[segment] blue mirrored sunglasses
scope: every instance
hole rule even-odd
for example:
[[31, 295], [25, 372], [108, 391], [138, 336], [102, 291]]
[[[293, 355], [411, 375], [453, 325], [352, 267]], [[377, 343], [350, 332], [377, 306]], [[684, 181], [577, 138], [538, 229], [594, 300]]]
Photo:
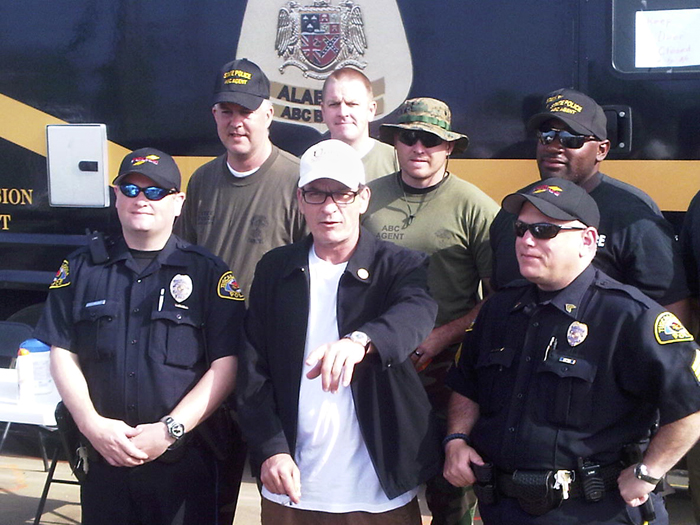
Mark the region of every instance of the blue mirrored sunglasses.
[[178, 193], [177, 189], [167, 189], [155, 186], [152, 186], [143, 188], [131, 183], [125, 183], [118, 186], [122, 194], [130, 198], [136, 198], [141, 191], [149, 201], [157, 201], [162, 199], [168, 195]]

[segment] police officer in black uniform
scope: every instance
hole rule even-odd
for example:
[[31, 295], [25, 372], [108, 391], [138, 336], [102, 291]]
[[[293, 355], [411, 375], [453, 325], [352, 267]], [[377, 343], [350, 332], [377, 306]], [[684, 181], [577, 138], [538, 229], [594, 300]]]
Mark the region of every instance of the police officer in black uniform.
[[51, 370], [60, 394], [88, 445], [87, 474], [81, 490], [83, 524], [216, 524], [216, 461], [199, 430], [195, 430], [233, 390], [236, 372], [239, 332], [244, 312], [244, 299], [233, 275], [222, 261], [203, 249], [183, 241], [172, 234], [172, 225], [184, 202], [179, 171], [172, 157], [153, 148], [143, 148], [125, 156], [116, 179], [116, 207], [124, 236], [107, 247], [98, 243], [76, 251], [63, 262], [51, 286], [47, 304], [35, 336], [51, 345]]
[[[453, 390], [449, 408], [444, 475], [454, 485], [475, 484], [482, 518], [485, 524], [669, 523], [661, 498], [650, 491], [700, 435], [700, 352], [692, 337], [675, 316], [632, 287], [619, 283], [591, 265], [598, 240], [599, 211], [594, 201], [584, 189], [564, 179], [550, 178], [505, 197], [502, 207], [515, 215], [515, 248], [521, 274], [527, 279], [514, 282], [485, 302], [473, 329], [467, 333], [458, 365], [450, 371], [447, 382]], [[658, 416], [660, 426], [654, 437], [649, 434]]]

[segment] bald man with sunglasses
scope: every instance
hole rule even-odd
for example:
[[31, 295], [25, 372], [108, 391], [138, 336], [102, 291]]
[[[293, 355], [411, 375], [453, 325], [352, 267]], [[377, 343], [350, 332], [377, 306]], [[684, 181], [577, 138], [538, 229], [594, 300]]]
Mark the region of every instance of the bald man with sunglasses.
[[171, 234], [185, 199], [178, 168], [171, 156], [152, 148], [142, 148], [125, 156], [116, 179], [116, 205], [123, 236], [107, 244], [97, 244], [77, 250], [65, 260], [50, 287], [47, 304], [34, 336], [51, 345], [51, 371], [62, 398], [81, 432], [86, 453], [85, 478], [81, 485], [82, 524], [103, 524], [206, 525], [217, 523], [216, 459], [201, 432], [195, 431], [233, 390], [237, 368], [238, 343], [245, 309], [244, 298], [232, 273], [220, 258]]
[[[457, 365], [451, 369], [446, 382], [453, 389], [448, 412], [448, 434], [443, 442], [446, 455], [444, 476], [456, 486], [474, 485], [482, 521], [487, 525], [529, 525], [653, 523], [659, 525], [669, 523], [661, 496], [652, 492], [663, 476], [695, 442], [700, 434], [700, 351], [692, 336], [674, 315], [632, 287], [618, 282], [592, 265], [597, 250], [600, 215], [594, 199], [581, 187], [566, 179], [548, 178], [504, 198], [503, 208], [514, 216], [515, 253], [523, 279], [511, 284], [487, 299], [472, 330], [466, 334]], [[650, 430], [658, 420], [660, 427], [653, 436]]]
[[[545, 96], [541, 110], [528, 121], [528, 129], [536, 133], [538, 140], [536, 157], [541, 179], [556, 177], [568, 180], [584, 188], [595, 201], [600, 211], [601, 221], [599, 228], [598, 249], [593, 264], [621, 282], [635, 286], [652, 299], [665, 306], [686, 323], [689, 315], [689, 292], [679, 244], [670, 223], [663, 218], [658, 207], [650, 197], [639, 189], [600, 173], [600, 165], [610, 152], [610, 142], [607, 138], [607, 121], [604, 111], [594, 100], [582, 93], [571, 89], [559, 89]], [[494, 255], [492, 279], [493, 288], [498, 289], [521, 277], [514, 251], [513, 216], [502, 209], [493, 222], [490, 233], [490, 240]]]

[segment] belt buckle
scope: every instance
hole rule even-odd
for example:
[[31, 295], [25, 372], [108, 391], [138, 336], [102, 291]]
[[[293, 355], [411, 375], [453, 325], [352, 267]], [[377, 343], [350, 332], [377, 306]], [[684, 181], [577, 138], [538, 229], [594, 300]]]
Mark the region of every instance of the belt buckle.
[[565, 500], [569, 498], [570, 494], [570, 485], [574, 482], [575, 478], [575, 471], [563, 470], [559, 470], [554, 473], [554, 489], [562, 489], [562, 498]]

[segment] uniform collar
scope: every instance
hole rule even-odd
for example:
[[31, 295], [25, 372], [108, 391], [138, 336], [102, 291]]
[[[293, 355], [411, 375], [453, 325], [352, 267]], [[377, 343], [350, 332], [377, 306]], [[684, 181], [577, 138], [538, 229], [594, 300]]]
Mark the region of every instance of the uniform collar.
[[595, 279], [595, 268], [590, 264], [578, 277], [549, 300], [540, 303], [537, 287], [533, 284], [527, 287], [520, 299], [513, 307], [513, 311], [526, 308], [529, 306], [550, 304], [572, 318], [578, 318], [582, 303], [586, 292]]
[[[187, 258], [180, 249], [187, 244], [176, 236], [171, 234], [164, 247], [158, 255], [156, 259], [159, 265], [180, 266], [186, 266], [187, 262]], [[107, 265], [122, 261], [132, 260], [130, 250], [123, 237], [121, 237], [109, 251], [110, 258]]]
[[550, 303], [557, 308], [568, 315], [573, 318], [578, 318], [579, 313], [585, 295], [593, 281], [595, 276], [595, 270], [591, 264], [570, 284], [559, 292], [555, 297], [551, 299]]

